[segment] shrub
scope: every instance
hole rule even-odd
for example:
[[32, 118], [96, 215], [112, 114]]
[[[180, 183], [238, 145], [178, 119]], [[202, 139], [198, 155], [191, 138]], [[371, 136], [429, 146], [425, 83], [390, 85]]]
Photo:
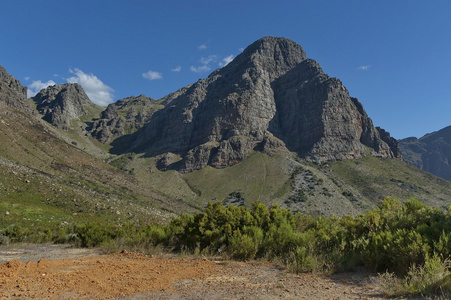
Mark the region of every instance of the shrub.
[[229, 251], [233, 258], [242, 260], [246, 260], [253, 259], [258, 251], [258, 247], [256, 244], [254, 239], [246, 234], [238, 234], [240, 235], [233, 236], [230, 240]]
[[431, 257], [427, 256], [423, 265], [411, 265], [405, 277], [401, 279], [397, 277], [394, 273], [385, 272], [379, 276], [386, 295], [392, 297], [409, 294], [410, 295], [421, 295], [428, 296], [439, 295], [447, 297], [451, 295], [450, 276], [451, 276], [450, 269], [451, 265], [449, 259], [442, 259], [436, 253]]
[[288, 254], [287, 262], [287, 266], [290, 271], [298, 273], [303, 272], [309, 272], [314, 270], [315, 268], [315, 260], [312, 256], [308, 251], [306, 247], [296, 247], [296, 249], [295, 249]]

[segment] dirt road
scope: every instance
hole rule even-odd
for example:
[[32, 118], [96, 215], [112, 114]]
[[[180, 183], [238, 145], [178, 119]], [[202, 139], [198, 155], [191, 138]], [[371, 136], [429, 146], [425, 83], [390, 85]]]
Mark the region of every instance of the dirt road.
[[[162, 256], [154, 257], [131, 253], [99, 255], [94, 250], [64, 248], [52, 245], [42, 245], [47, 251], [41, 252], [39, 246], [32, 245], [27, 248], [0, 248], [0, 275], [0, 299], [7, 299], [221, 299], [383, 299], [378, 290], [375, 277], [365, 273], [345, 273], [329, 276], [306, 274], [292, 274], [274, 264], [255, 262], [216, 261], [212, 260]], [[38, 256], [45, 257], [37, 261]]]

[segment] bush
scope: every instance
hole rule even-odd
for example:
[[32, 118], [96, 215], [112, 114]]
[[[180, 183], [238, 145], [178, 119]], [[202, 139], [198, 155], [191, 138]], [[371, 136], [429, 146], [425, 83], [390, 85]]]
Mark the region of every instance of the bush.
[[393, 297], [409, 294], [410, 295], [427, 295], [431, 296], [435, 295], [439, 295], [447, 297], [451, 295], [450, 276], [451, 276], [450, 269], [451, 265], [449, 259], [441, 259], [436, 253], [431, 257], [427, 256], [423, 265], [411, 265], [407, 274], [403, 279], [397, 278], [395, 274], [393, 273], [386, 272], [380, 276], [381, 282], [384, 287], [385, 294], [388, 296]]
[[249, 260], [254, 258], [258, 250], [258, 246], [256, 245], [255, 241], [252, 237], [245, 234], [233, 236], [230, 240], [229, 251], [233, 258], [243, 260]]
[[298, 273], [303, 272], [309, 272], [314, 270], [315, 268], [315, 260], [312, 256], [307, 250], [306, 247], [297, 247], [295, 250], [290, 252], [287, 259], [287, 265], [288, 269], [292, 272]]

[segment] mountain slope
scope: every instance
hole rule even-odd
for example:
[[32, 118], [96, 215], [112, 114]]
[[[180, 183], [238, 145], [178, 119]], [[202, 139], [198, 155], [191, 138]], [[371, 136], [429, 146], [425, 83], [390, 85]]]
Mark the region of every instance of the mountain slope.
[[435, 175], [448, 180], [451, 180], [451, 125], [438, 131], [426, 135], [418, 139], [414, 137], [399, 140], [399, 144], [404, 158], [408, 162], [421, 169], [432, 173]]
[[[0, 188], [0, 212], [2, 216], [2, 222], [34, 222], [38, 219], [44, 222], [76, 222], [88, 219], [120, 222], [131, 219], [161, 220], [178, 211], [191, 211], [190, 207], [171, 198], [149, 186], [143, 185], [134, 177], [126, 172], [121, 171], [66, 142], [65, 133], [41, 120], [38, 114], [30, 114], [25, 91], [20, 85], [11, 87], [4, 82], [11, 82], [10, 75], [6, 73], [0, 79], [2, 89], [1, 100], [7, 97], [8, 101], [0, 101]], [[10, 98], [13, 94], [17, 98]]]

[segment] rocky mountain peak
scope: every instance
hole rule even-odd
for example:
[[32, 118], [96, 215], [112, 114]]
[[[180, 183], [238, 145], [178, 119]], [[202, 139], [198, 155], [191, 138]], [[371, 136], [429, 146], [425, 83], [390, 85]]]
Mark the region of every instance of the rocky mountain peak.
[[[263, 151], [270, 154], [275, 148], [287, 148], [305, 159], [318, 162], [363, 157], [371, 149], [371, 154], [381, 157], [398, 157], [396, 141], [383, 132], [376, 129], [357, 99], [351, 97], [341, 81], [324, 73], [317, 62], [307, 58], [301, 46], [286, 38], [266, 37], [253, 43], [224, 68], [214, 71], [208, 78], [203, 79], [171, 96], [165, 107], [153, 114], [148, 123], [141, 129], [127, 139], [131, 146], [127, 151], [144, 152], [151, 156], [163, 155], [161, 166], [187, 172], [203, 168], [208, 165], [218, 168], [226, 167], [239, 162], [245, 158], [253, 151]], [[173, 158], [181, 155], [182, 160], [176, 163]]]
[[162, 108], [161, 101], [157, 101], [144, 95], [126, 97], [109, 105], [101, 114], [99, 119], [94, 121], [91, 131], [91, 135], [103, 143], [111, 142], [113, 139], [132, 133], [141, 128], [147, 123], [154, 112]]
[[94, 105], [86, 94], [81, 85], [74, 83], [68, 83], [64, 84], [50, 86], [40, 91], [37, 95], [32, 98], [37, 105], [37, 109], [42, 116], [44, 120], [61, 129], [67, 130], [71, 129], [70, 121], [79, 118], [88, 113], [90, 107]]
[[[299, 63], [307, 58], [306, 54], [302, 47], [289, 39], [269, 36], [260, 39], [253, 43], [249, 46], [229, 64], [220, 71], [224, 74], [230, 71], [235, 71], [237, 68], [242, 70], [251, 69], [255, 72], [265, 73], [269, 76], [271, 81], [283, 74], [294, 67]], [[254, 76], [258, 74], [250, 74]]]
[[22, 86], [22, 84], [5, 70], [1, 65], [0, 67], [0, 105], [6, 105], [15, 108], [31, 112], [31, 108], [27, 100], [27, 88]]

